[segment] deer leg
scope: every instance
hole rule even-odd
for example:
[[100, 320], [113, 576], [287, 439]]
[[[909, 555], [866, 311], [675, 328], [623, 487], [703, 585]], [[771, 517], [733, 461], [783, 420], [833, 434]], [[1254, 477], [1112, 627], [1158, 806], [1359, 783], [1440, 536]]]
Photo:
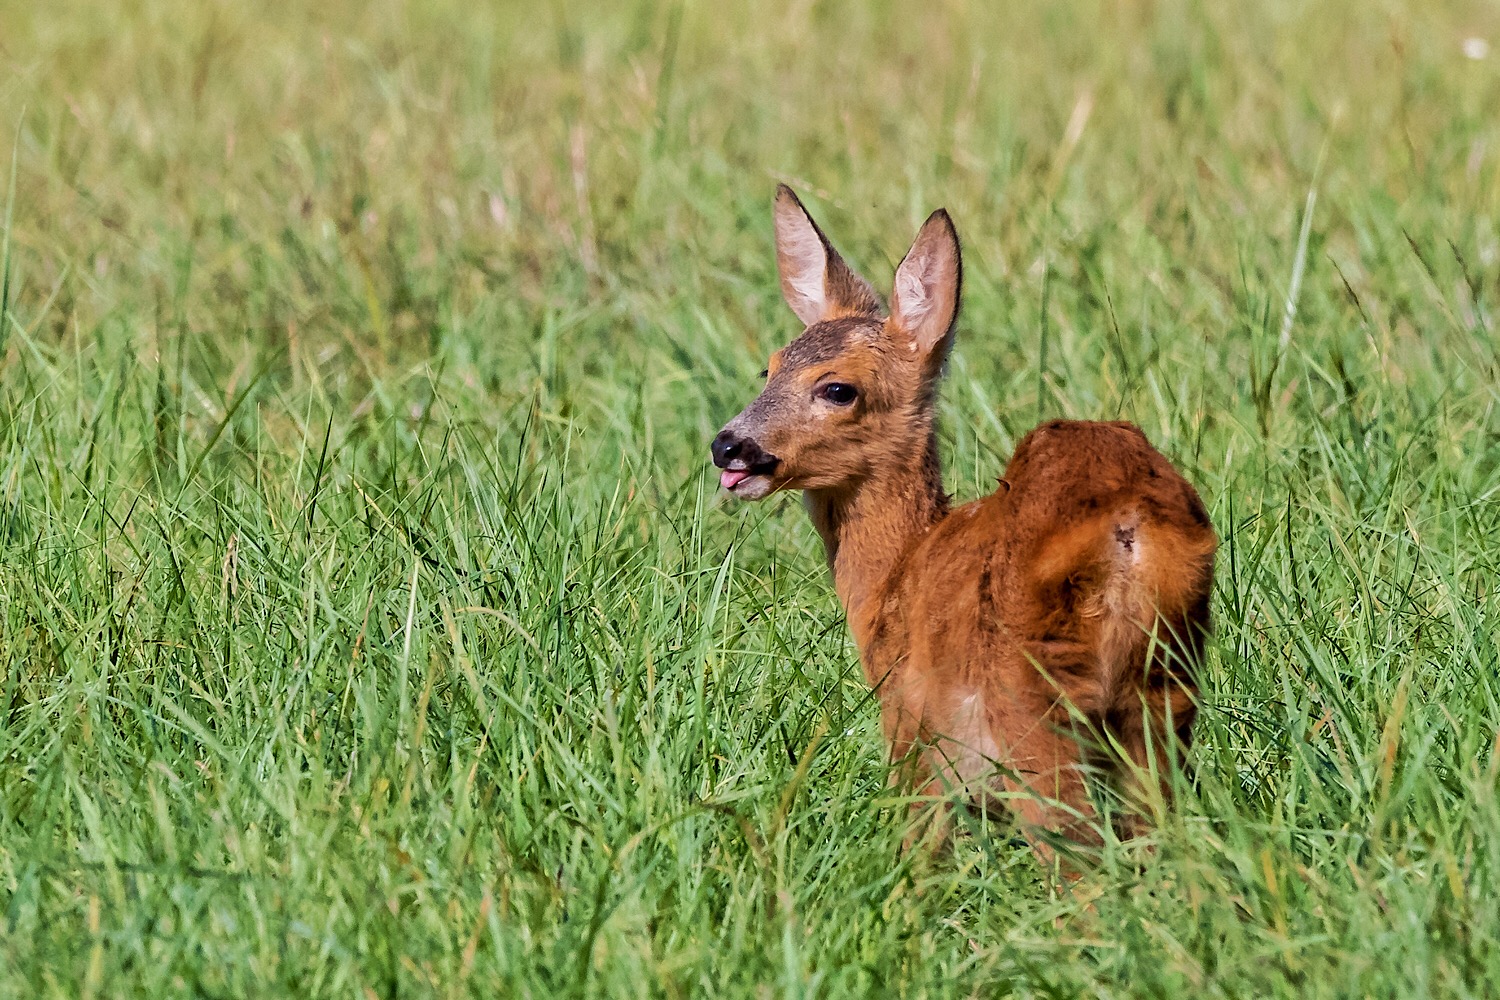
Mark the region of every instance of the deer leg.
[[[1073, 733], [1040, 719], [1021, 738], [1011, 741], [1000, 784], [1007, 794], [1007, 805], [1019, 821], [1021, 831], [1045, 865], [1058, 860], [1058, 846], [1097, 847], [1101, 842], [1095, 809], [1090, 801], [1082, 765], [1082, 748]], [[1070, 879], [1082, 874], [1062, 858], [1061, 867]]]
[[908, 829], [903, 839], [902, 852], [907, 854], [924, 842], [939, 847], [946, 845], [951, 834], [950, 806], [945, 795], [945, 786], [931, 758], [932, 749], [924, 745], [919, 703], [915, 711], [899, 697], [890, 697], [883, 704], [883, 726], [891, 753], [891, 765], [888, 775], [888, 786], [903, 793], [920, 789], [908, 806]]
[[940, 851], [950, 846], [953, 833], [952, 803], [946, 785], [939, 779], [932, 779], [922, 790], [919, 798], [911, 803], [908, 810], [908, 828], [903, 841], [903, 853], [907, 853], [924, 844]]
[[1176, 684], [1145, 692], [1141, 703], [1120, 713], [1114, 727], [1123, 755], [1118, 769], [1120, 790], [1125, 801], [1126, 813], [1119, 823], [1122, 836], [1131, 837], [1142, 835], [1154, 825], [1153, 819], [1172, 805], [1172, 767], [1180, 762], [1190, 744], [1192, 727], [1197, 708], [1192, 692]]

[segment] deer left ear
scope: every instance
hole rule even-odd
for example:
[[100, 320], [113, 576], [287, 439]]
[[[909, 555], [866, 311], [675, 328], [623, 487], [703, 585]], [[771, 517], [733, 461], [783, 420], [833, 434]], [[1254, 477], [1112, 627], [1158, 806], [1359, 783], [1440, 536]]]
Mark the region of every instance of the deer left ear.
[[896, 272], [891, 303], [891, 324], [907, 341], [909, 349], [916, 355], [941, 364], [951, 343], [951, 334], [958, 310], [962, 276], [961, 253], [956, 231], [947, 212], [940, 208], [928, 218]]
[[880, 314], [880, 300], [870, 285], [845, 263], [815, 223], [793, 191], [784, 184], [778, 186], [774, 207], [777, 260], [784, 298], [805, 326], [842, 316]]

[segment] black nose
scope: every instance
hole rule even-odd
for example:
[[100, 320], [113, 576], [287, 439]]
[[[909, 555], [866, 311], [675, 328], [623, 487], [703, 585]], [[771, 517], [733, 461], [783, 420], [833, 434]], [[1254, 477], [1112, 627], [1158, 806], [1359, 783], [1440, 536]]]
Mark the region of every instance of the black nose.
[[730, 461], [740, 456], [744, 449], [745, 441], [727, 429], [720, 432], [713, 441], [711, 447], [714, 464], [721, 469], [727, 467]]

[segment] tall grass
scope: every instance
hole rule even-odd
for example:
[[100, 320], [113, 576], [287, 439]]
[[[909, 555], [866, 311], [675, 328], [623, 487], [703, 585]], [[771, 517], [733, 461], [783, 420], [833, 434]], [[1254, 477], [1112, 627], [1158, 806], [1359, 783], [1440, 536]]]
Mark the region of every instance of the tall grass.
[[[1500, 13], [1486, 4], [928, 3], [261, 3], [58, 0], [0, 12], [0, 163], [16, 165], [5, 217], [0, 359], [0, 993], [16, 996], [1077, 996], [1493, 996], [1500, 988], [1500, 693], [1495, 638], [1500, 462], [1495, 304], [1500, 287], [1500, 56], [1466, 57], [1465, 38], [1500, 44]], [[948, 857], [900, 856], [904, 802], [886, 787], [879, 723], [799, 505], [725, 505], [706, 471], [706, 441], [754, 391], [765, 354], [796, 332], [774, 281], [768, 200], [778, 179], [795, 184], [849, 258], [884, 283], [922, 217], [946, 204], [964, 236], [968, 295], [942, 411], [950, 488], [967, 497], [989, 489], [1018, 435], [1046, 415], [1135, 419], [1201, 486], [1223, 540], [1194, 786], [1148, 850], [1117, 843], [1077, 886], [1058, 886], [1006, 830], [976, 826]]]

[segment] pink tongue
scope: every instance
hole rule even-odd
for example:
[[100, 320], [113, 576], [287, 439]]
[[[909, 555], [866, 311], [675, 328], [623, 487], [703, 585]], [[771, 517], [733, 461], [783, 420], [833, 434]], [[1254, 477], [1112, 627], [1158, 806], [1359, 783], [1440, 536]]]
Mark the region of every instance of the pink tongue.
[[727, 490], [731, 490], [742, 481], [749, 477], [750, 473], [746, 471], [734, 471], [726, 470], [721, 473], [720, 481], [723, 488]]

